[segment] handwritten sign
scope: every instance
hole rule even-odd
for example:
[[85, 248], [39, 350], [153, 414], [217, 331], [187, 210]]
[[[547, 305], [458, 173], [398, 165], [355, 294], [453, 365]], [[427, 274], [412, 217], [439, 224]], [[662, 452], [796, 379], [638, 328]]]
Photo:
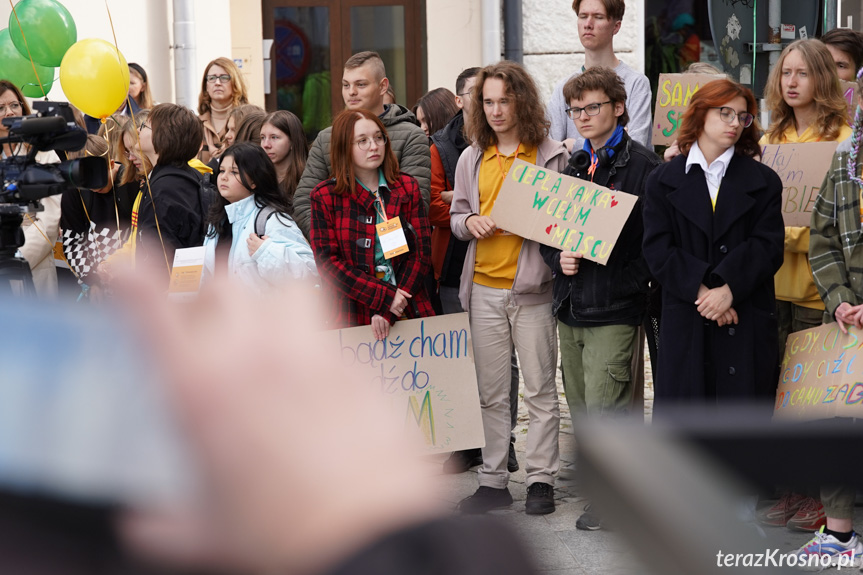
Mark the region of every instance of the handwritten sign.
[[491, 217], [498, 227], [531, 240], [563, 250], [580, 253], [586, 258], [605, 265], [628, 217], [637, 201], [637, 196], [595, 185], [589, 182], [538, 167], [518, 159], [512, 166], [493, 207]]
[[841, 89], [848, 108], [848, 122], [852, 127], [854, 124], [854, 120], [857, 104], [857, 83], [855, 82], [840, 80]]
[[725, 75], [705, 74], [660, 74], [655, 109], [652, 136], [652, 145], [669, 145], [676, 140], [681, 117], [686, 109], [693, 94], [697, 92], [700, 87], [713, 80], [725, 78]]
[[786, 344], [775, 404], [774, 419], [810, 420], [837, 417], [863, 417], [863, 357], [856, 359], [863, 347], [863, 331], [848, 327], [848, 334], [843, 334], [834, 322], [815, 328], [790, 334]]
[[395, 322], [385, 340], [375, 340], [370, 325], [327, 332], [332, 347], [344, 366], [360, 376], [372, 392], [382, 394], [408, 426], [420, 429], [430, 453], [447, 452], [485, 446], [475, 368], [467, 314], [462, 313]]
[[787, 226], [809, 227], [812, 209], [825, 176], [829, 170], [838, 142], [812, 142], [810, 143], [782, 144], [770, 144], [762, 146], [761, 161], [775, 171], [783, 181], [782, 209], [783, 219]]

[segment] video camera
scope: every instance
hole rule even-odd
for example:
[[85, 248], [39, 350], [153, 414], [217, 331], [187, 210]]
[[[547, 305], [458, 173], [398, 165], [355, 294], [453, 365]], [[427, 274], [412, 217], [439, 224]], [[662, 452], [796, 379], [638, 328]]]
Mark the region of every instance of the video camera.
[[1, 123], [8, 128], [9, 136], [0, 140], [0, 144], [28, 144], [29, 148], [25, 154], [13, 154], [0, 161], [0, 213], [39, 211], [41, 207], [37, 200], [75, 188], [99, 189], [107, 186], [108, 166], [104, 158], [92, 157], [69, 160], [53, 164], [41, 164], [36, 161], [37, 152], [50, 150], [63, 151], [77, 151], [85, 146], [88, 134], [75, 123], [72, 110], [66, 102], [35, 101], [34, 106], [37, 113], [30, 116], [3, 118]]

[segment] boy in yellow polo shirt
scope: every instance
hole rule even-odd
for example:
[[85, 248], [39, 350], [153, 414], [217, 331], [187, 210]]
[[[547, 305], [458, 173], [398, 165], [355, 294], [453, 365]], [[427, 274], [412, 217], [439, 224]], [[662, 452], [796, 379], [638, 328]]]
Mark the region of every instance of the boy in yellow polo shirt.
[[558, 444], [559, 408], [555, 382], [557, 347], [555, 322], [551, 313], [552, 285], [551, 271], [541, 258], [538, 244], [497, 228], [490, 214], [505, 177], [517, 157], [558, 173], [566, 167], [567, 155], [564, 145], [549, 139], [544, 109], [534, 81], [521, 65], [505, 61], [481, 69], [476, 81], [466, 127], [473, 145], [461, 155], [456, 171], [451, 212], [451, 230], [458, 239], [469, 241], [459, 292], [461, 305], [469, 314], [486, 444], [482, 451], [483, 464], [478, 473], [479, 489], [458, 506], [463, 513], [481, 513], [513, 503], [508, 487], [507, 463], [510, 439], [510, 352], [514, 343], [524, 380], [524, 399], [529, 416], [526, 462], [527, 491], [526, 514], [544, 514], [554, 512], [553, 485], [560, 461]]

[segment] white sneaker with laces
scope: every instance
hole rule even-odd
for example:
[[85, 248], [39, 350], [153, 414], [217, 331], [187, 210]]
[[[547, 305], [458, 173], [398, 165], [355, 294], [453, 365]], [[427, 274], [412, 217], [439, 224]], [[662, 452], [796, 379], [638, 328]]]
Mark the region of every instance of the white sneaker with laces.
[[857, 534], [853, 533], [851, 539], [846, 543], [841, 542], [833, 536], [824, 533], [824, 527], [814, 534], [811, 540], [795, 551], [787, 555], [785, 564], [792, 567], [796, 567], [804, 571], [820, 571], [832, 567], [859, 567], [863, 558], [863, 544]]

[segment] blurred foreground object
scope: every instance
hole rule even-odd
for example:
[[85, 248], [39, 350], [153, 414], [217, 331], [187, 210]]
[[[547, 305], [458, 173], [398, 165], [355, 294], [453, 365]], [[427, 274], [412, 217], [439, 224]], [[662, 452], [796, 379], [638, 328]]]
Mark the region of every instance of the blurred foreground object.
[[[171, 411], [154, 406], [154, 421], [165, 421], [165, 442], [151, 460], [137, 443], [121, 454], [135, 459], [163, 490], [134, 490], [101, 478], [123, 479], [122, 470], [105, 469], [107, 461], [125, 467], [123, 459], [94, 459], [87, 490], [70, 490], [68, 478], [56, 483], [34, 466], [22, 481], [16, 468], [0, 457], [0, 489], [13, 495], [0, 498], [0, 534], [22, 516], [34, 519], [24, 532], [7, 543], [0, 538], [0, 571], [21, 575], [38, 574], [219, 572], [339, 573], [533, 573], [514, 537], [487, 522], [443, 521], [431, 477], [438, 469], [417, 457], [419, 436], [404, 433], [404, 419], [394, 418], [379, 397], [344, 371], [316, 336], [320, 314], [304, 291], [281, 293], [277, 299], [250, 296], [241, 285], [215, 285], [192, 304], [168, 305], [164, 293], [138, 277], [117, 283], [126, 305], [121, 309], [77, 308], [62, 316], [59, 308], [23, 306], [15, 300], [0, 300], [1, 325], [25, 326], [0, 339], [0, 361], [11, 378], [22, 378], [47, 395], [76, 397], [97, 385], [132, 386], [129, 396], [109, 391], [106, 396], [71, 402], [82, 407], [52, 442], [36, 444], [50, 462], [65, 455], [55, 449], [68, 430], [90, 429], [91, 412], [117, 414], [97, 435], [110, 445], [121, 440], [125, 428], [146, 438], [151, 431], [136, 411], [148, 394], [164, 393]], [[0, 408], [25, 422], [52, 403], [29, 398]], [[23, 456], [18, 433], [5, 420], [0, 425], [0, 447]], [[181, 437], [173, 435], [170, 414], [175, 416], [192, 455], [183, 455]], [[34, 362], [33, 356], [45, 349], [59, 350], [55, 362]], [[39, 485], [39, 502], [21, 496], [20, 486]], [[467, 539], [473, 549], [490, 549], [483, 554], [459, 552]], [[35, 425], [24, 438], [34, 442], [40, 435]], [[78, 505], [70, 511], [66, 499], [72, 492]], [[93, 525], [89, 533], [80, 533], [82, 525]], [[123, 335], [139, 334], [134, 344]], [[92, 546], [79, 544], [89, 536]]]

